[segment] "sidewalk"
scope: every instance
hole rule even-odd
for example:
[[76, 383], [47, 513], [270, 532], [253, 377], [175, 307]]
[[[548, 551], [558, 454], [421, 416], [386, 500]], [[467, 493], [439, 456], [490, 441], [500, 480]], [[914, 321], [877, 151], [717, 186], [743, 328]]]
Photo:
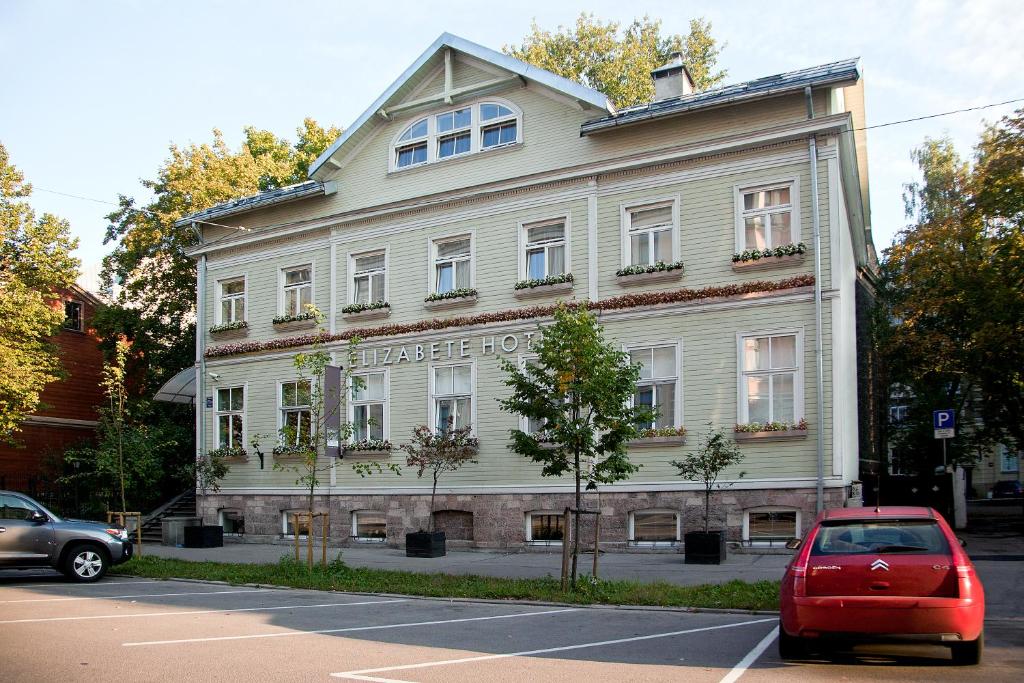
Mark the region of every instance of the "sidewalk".
[[[404, 549], [381, 547], [350, 547], [344, 549], [328, 548], [328, 559], [334, 559], [340, 550], [343, 559], [349, 566], [431, 573], [466, 574], [516, 578], [537, 578], [560, 575], [561, 553], [464, 551], [452, 550], [443, 558], [406, 558]], [[780, 578], [789, 559], [788, 555], [731, 554], [723, 565], [686, 565], [682, 554], [670, 553], [607, 553], [600, 556], [598, 575], [606, 579], [627, 579], [645, 582], [663, 581], [680, 585], [692, 585], [726, 582], [735, 579], [751, 582], [761, 580], [776, 580]], [[150, 545], [143, 547], [145, 555], [196, 561], [210, 561], [240, 563], [275, 563], [284, 555], [293, 555], [293, 547], [288, 545], [230, 543], [221, 548], [197, 549]], [[580, 574], [592, 573], [593, 554], [580, 555]], [[318, 547], [313, 555], [316, 560], [320, 556]]]

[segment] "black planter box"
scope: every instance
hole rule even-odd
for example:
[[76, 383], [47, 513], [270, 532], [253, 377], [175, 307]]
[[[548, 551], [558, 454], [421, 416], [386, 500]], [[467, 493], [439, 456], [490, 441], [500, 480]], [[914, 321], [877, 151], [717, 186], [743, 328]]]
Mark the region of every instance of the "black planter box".
[[446, 537], [445, 532], [421, 532], [406, 533], [406, 557], [421, 557], [428, 558], [441, 557], [446, 555]]
[[721, 531], [705, 532], [689, 532], [684, 535], [684, 564], [720, 564], [726, 557], [726, 542], [725, 533]]
[[204, 548], [223, 547], [223, 526], [189, 526], [184, 528], [184, 546], [188, 548]]

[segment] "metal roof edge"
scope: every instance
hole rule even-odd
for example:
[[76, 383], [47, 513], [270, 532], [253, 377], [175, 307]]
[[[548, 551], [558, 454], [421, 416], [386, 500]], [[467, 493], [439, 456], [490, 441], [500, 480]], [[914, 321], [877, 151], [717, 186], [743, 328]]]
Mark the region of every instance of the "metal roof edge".
[[193, 222], [202, 222], [208, 219], [215, 219], [247, 212], [313, 196], [332, 193], [331, 184], [318, 181], [308, 180], [301, 183], [291, 186], [295, 190], [288, 192], [283, 192], [286, 188], [281, 188], [225, 202], [182, 217], [175, 221], [174, 226], [179, 227], [187, 225]]

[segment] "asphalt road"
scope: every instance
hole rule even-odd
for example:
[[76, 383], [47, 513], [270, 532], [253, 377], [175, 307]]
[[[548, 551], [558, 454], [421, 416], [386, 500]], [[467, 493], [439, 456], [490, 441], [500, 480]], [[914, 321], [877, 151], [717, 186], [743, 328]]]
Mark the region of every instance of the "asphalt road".
[[115, 577], [90, 586], [67, 584], [54, 574], [0, 572], [0, 677], [4, 682], [86, 680], [170, 681], [273, 681], [346, 680], [387, 682], [530, 681], [772, 681], [785, 680], [1018, 681], [1024, 677], [1024, 619], [1002, 616], [987, 624], [988, 647], [984, 665], [973, 668], [953, 667], [946, 649], [926, 646], [874, 647], [798, 663], [781, 663], [775, 653], [775, 616], [459, 602], [295, 590], [249, 588], [178, 581], [154, 581]]

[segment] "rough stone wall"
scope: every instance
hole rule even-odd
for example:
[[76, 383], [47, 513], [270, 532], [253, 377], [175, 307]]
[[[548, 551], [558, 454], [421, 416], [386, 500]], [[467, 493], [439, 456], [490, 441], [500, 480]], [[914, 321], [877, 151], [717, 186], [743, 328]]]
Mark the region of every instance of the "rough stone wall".
[[[521, 547], [526, 544], [526, 513], [537, 511], [560, 512], [573, 504], [573, 494], [498, 494], [458, 495], [437, 495], [436, 509], [472, 513], [472, 547], [485, 548]], [[628, 518], [630, 512], [655, 509], [676, 511], [682, 514], [682, 533], [701, 529], [703, 524], [703, 494], [697, 491], [659, 491], [655, 492], [585, 494], [584, 509], [601, 509], [601, 545], [606, 549], [626, 548], [628, 544]], [[331, 545], [346, 545], [357, 543], [352, 537], [351, 513], [360, 510], [375, 510], [385, 513], [387, 521], [387, 544], [396, 547], [404, 545], [404, 533], [427, 527], [430, 495], [316, 496], [315, 511], [329, 511]], [[815, 490], [805, 489], [727, 490], [713, 493], [711, 509], [711, 529], [726, 527], [729, 540], [741, 541], [744, 511], [768, 506], [800, 509], [803, 532], [810, 527], [815, 517]], [[207, 524], [219, 524], [218, 510], [226, 508], [241, 511], [245, 521], [245, 536], [254, 540], [271, 540], [283, 537], [281, 511], [306, 509], [306, 497], [302, 495], [221, 494], [199, 497], [199, 510]], [[581, 543], [586, 546], [592, 543], [594, 532], [594, 515], [583, 515], [581, 522]], [[845, 499], [845, 488], [825, 489], [825, 507], [841, 507]], [[468, 530], [469, 521], [466, 515], [448, 515], [446, 519], [456, 519], [460, 533]]]

